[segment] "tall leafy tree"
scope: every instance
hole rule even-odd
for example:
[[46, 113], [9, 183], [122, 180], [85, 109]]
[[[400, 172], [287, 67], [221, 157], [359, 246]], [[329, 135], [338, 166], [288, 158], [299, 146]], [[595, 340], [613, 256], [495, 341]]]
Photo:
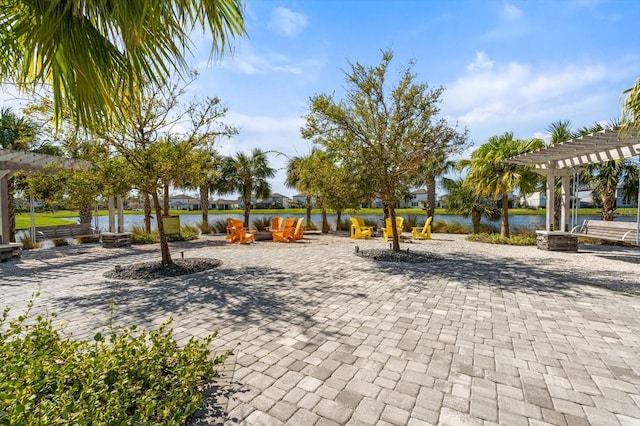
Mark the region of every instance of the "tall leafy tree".
[[[372, 196], [377, 196], [388, 208], [391, 219], [395, 224], [395, 205], [403, 197], [409, 186], [415, 182], [420, 164], [434, 157], [437, 153], [455, 151], [464, 143], [465, 135], [461, 135], [443, 119], [438, 119], [438, 106], [443, 88], [430, 89], [426, 83], [418, 83], [411, 64], [401, 71], [397, 83], [390, 88], [388, 70], [393, 58], [392, 51], [383, 51], [381, 64], [371, 67], [355, 63], [346, 75], [346, 94], [344, 100], [335, 100], [332, 95], [322, 94], [310, 98], [310, 110], [306, 117], [306, 124], [302, 131], [303, 136], [323, 145], [330, 154], [335, 154], [339, 162], [353, 174], [353, 179]], [[392, 249], [399, 252], [398, 232], [394, 229]]]
[[287, 163], [287, 167], [285, 185], [290, 188], [294, 188], [306, 197], [306, 222], [308, 226], [311, 222], [311, 215], [313, 195], [310, 180], [311, 176], [305, 172], [305, 168], [306, 162], [310, 161], [310, 157], [314, 154], [312, 153], [306, 156], [295, 156], [289, 159]]
[[0, 8], [0, 43], [4, 57], [0, 64], [0, 74], [23, 90], [32, 90], [41, 85], [50, 85], [55, 105], [56, 117], [61, 118], [65, 105], [75, 112], [76, 121], [92, 127], [119, 112], [117, 101], [131, 96], [142, 81], [162, 85], [177, 71], [185, 74], [188, 70], [186, 57], [194, 48], [190, 36], [196, 26], [212, 35], [211, 57], [220, 57], [231, 45], [232, 38], [245, 35], [242, 0], [201, 1], [197, 0], [149, 0], [109, 1], [55, 0], [49, 1], [5, 0]]
[[478, 233], [480, 229], [480, 224], [483, 217], [489, 220], [496, 220], [501, 216], [500, 209], [496, 208], [495, 204], [491, 199], [481, 195], [475, 190], [473, 186], [466, 183], [463, 178], [453, 179], [444, 177], [442, 181], [447, 194], [444, 203], [445, 208], [449, 211], [467, 218], [471, 218], [473, 233]]
[[623, 133], [628, 134], [630, 133], [636, 135], [640, 135], [640, 76], [631, 88], [627, 89], [623, 94], [625, 97], [622, 110], [622, 114], [621, 125]]
[[492, 137], [472, 153], [470, 160], [464, 160], [460, 163], [470, 169], [466, 179], [467, 184], [475, 191], [482, 196], [491, 196], [495, 200], [501, 199], [502, 215], [501, 236], [510, 237], [508, 209], [508, 198], [510, 192], [519, 189], [521, 194], [530, 194], [540, 188], [540, 176], [533, 171], [531, 167], [512, 164], [505, 161], [509, 158], [544, 147], [544, 142], [539, 139], [519, 140], [513, 138], [513, 133], [509, 132], [502, 135]]
[[248, 228], [249, 222], [252, 196], [256, 195], [256, 198], [266, 198], [270, 196], [271, 191], [271, 187], [267, 179], [275, 177], [275, 169], [269, 166], [268, 160], [265, 152], [255, 147], [250, 155], [240, 152], [233, 156], [227, 157], [222, 160], [221, 171], [221, 175], [216, 187], [220, 193], [229, 193], [238, 192], [241, 196], [243, 200], [244, 214], [244, 226]]

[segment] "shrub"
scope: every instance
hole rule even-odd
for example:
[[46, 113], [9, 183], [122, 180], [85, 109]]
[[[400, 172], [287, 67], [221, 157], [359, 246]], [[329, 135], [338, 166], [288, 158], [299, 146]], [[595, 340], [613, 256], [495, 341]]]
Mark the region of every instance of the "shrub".
[[371, 218], [364, 218], [364, 222], [365, 226], [369, 227], [373, 227], [375, 232], [377, 229], [378, 223], [377, 219]]
[[65, 238], [60, 238], [58, 239], [53, 239], [52, 242], [55, 247], [66, 246], [70, 245], [69, 244], [69, 241]]
[[33, 249], [38, 248], [42, 245], [41, 244], [34, 241], [28, 233], [23, 233], [23, 234], [19, 236], [19, 241], [22, 245], [23, 250], [24, 249]]
[[521, 246], [530, 245], [536, 245], [537, 241], [535, 237], [530, 237], [517, 235], [513, 235], [509, 238], [503, 237], [497, 233], [479, 233], [477, 234], [470, 234], [467, 238], [467, 240], [477, 242], [481, 242], [493, 244], [501, 244]]
[[210, 234], [214, 231], [213, 230], [211, 226], [208, 222], [200, 221], [196, 225], [201, 234]]
[[[265, 228], [270, 227], [272, 218], [270, 217], [263, 216], [263, 217], [256, 219], [252, 222], [252, 228], [258, 231], [265, 231]], [[226, 224], [225, 226], [225, 233], [226, 231]]]
[[218, 233], [226, 233], [226, 230], [227, 224], [226, 220], [219, 220], [212, 222], [210, 225], [213, 230], [213, 232]]
[[341, 220], [340, 221], [336, 223], [336, 230], [349, 231], [351, 225], [350, 218], [341, 218]]
[[317, 225], [312, 221], [310, 221], [305, 227], [306, 230], [317, 230], [319, 229]]
[[432, 223], [432, 232], [435, 233], [463, 234], [468, 234], [469, 230], [466, 226], [458, 222], [454, 222], [450, 223], [443, 221], [438, 220], [438, 221]]
[[159, 242], [159, 235], [156, 233], [146, 233], [144, 228], [141, 226], [133, 226], [131, 230], [131, 244], [153, 244]]
[[418, 215], [412, 214], [408, 215], [407, 216], [403, 222], [403, 231], [406, 232], [410, 232], [412, 231], [412, 227], [416, 227], [418, 222]]
[[53, 324], [54, 316], [29, 318], [29, 311], [33, 305], [32, 301], [26, 314], [7, 322], [9, 308], [5, 309], [0, 319], [0, 418], [0, 424], [28, 425], [33, 424], [134, 424], [138, 425], [183, 424], [204, 401], [199, 386], [215, 376], [215, 366], [223, 362], [228, 353], [212, 360], [207, 347], [217, 334], [213, 334], [200, 341], [192, 338], [183, 348], [178, 347], [168, 321], [156, 331], [137, 330], [135, 326], [127, 328], [111, 327], [105, 331], [109, 337], [97, 333], [92, 341], [76, 341], [62, 336], [62, 323], [58, 329]]

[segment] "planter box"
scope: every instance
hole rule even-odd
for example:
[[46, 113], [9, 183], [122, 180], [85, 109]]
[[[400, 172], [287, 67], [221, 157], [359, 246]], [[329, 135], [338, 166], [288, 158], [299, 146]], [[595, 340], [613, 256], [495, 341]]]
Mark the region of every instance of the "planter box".
[[570, 233], [558, 231], [536, 231], [537, 237], [537, 248], [541, 250], [554, 251], [569, 251], [576, 252], [578, 247], [578, 238]]
[[272, 239], [272, 233], [269, 231], [257, 231], [255, 234], [255, 241], [271, 241]]

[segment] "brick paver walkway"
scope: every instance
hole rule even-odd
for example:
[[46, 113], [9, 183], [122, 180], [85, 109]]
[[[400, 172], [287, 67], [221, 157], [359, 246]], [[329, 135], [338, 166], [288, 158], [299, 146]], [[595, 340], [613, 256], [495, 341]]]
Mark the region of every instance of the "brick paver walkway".
[[[37, 289], [36, 311], [56, 312], [66, 324], [65, 332], [87, 339], [108, 322], [111, 300], [115, 300], [115, 323], [155, 328], [172, 316], [175, 335], [180, 342], [219, 331], [212, 350], [233, 349], [235, 354], [228, 360], [218, 387], [211, 390], [216, 397], [199, 416], [196, 424], [299, 425], [436, 425], [496, 424], [515, 425], [640, 425], [640, 290], [640, 251], [632, 249], [583, 250], [579, 253], [549, 253], [531, 247], [514, 248], [466, 242], [460, 236], [434, 235], [434, 240], [402, 244], [402, 248], [437, 253], [440, 259], [427, 264], [402, 264], [375, 262], [353, 255], [356, 244], [362, 249], [387, 247], [380, 239], [356, 242], [340, 237], [309, 236], [304, 242], [286, 245], [263, 242], [250, 246], [228, 246], [221, 237], [208, 237], [172, 248], [173, 257], [211, 257], [224, 261], [218, 269], [183, 277], [143, 282], [126, 282], [104, 278], [101, 274], [119, 264], [157, 259], [158, 253], [147, 248], [107, 250], [88, 246], [26, 254], [22, 261], [0, 265], [0, 306], [12, 305], [12, 315], [18, 315]], [[618, 284], [628, 291], [611, 290]]]

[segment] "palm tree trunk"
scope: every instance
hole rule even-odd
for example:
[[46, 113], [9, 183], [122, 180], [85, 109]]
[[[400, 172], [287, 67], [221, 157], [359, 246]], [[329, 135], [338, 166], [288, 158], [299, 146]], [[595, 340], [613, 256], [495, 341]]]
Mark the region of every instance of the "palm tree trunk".
[[502, 215], [501, 236], [509, 239], [510, 235], [509, 223], [508, 200], [508, 193], [502, 193]]
[[245, 197], [244, 200], [244, 227], [248, 229], [249, 227], [249, 222], [251, 206], [251, 197], [249, 194], [249, 197]]
[[325, 206], [323, 205], [321, 210], [322, 214], [322, 233], [324, 234], [328, 234], [329, 230], [329, 226], [327, 218], [327, 212]]
[[427, 185], [426, 210], [427, 217], [433, 217], [435, 213], [436, 195], [436, 176], [432, 174], [427, 176]]
[[311, 224], [311, 216], [312, 204], [311, 206], [312, 201], [312, 197], [308, 196], [306, 198], [306, 220], [307, 226]]
[[151, 232], [151, 204], [150, 197], [149, 193], [145, 191], [144, 193], [143, 200], [144, 218], [144, 222], [145, 232], [148, 234], [152, 233]]
[[167, 237], [165, 233], [162, 218], [162, 209], [159, 198], [157, 192], [153, 191], [152, 195], [154, 206], [156, 213], [158, 231], [160, 239], [160, 243], [162, 262], [163, 266], [173, 263], [171, 257], [169, 249]]
[[202, 221], [204, 225], [208, 224], [208, 205], [209, 197], [208, 199], [209, 191], [209, 185], [210, 184], [206, 183], [200, 186], [200, 200], [202, 216]]
[[161, 212], [161, 216], [164, 215], [168, 216], [170, 208], [169, 203], [169, 183], [165, 184], [164, 185], [163, 205], [164, 204], [163, 212]]
[[481, 212], [477, 212], [473, 211], [471, 215], [473, 233], [476, 234], [479, 232], [480, 225], [482, 214]]
[[341, 219], [341, 210], [336, 210], [336, 231], [339, 230]]
[[90, 205], [84, 205], [80, 207], [79, 212], [79, 217], [80, 223], [88, 223], [90, 224], [92, 220], [92, 206]]
[[615, 199], [616, 201], [615, 192], [615, 186], [613, 190], [608, 190], [601, 196], [602, 204], [602, 220], [607, 221], [613, 221], [615, 216]]

